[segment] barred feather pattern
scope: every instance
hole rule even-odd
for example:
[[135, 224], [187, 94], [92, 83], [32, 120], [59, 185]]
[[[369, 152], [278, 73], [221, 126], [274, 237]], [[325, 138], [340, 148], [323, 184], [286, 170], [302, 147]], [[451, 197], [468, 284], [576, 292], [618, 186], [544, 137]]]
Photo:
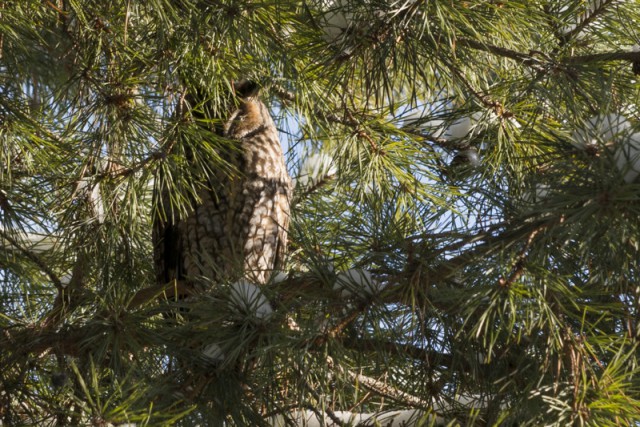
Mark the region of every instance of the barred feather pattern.
[[198, 200], [186, 216], [173, 221], [169, 208], [168, 194], [161, 195], [163, 214], [157, 216], [154, 226], [154, 245], [156, 272], [159, 283], [167, 283], [173, 280], [184, 280], [190, 284], [203, 283], [202, 278], [215, 282], [222, 280], [236, 280], [243, 276], [257, 285], [266, 283], [274, 270], [280, 269], [286, 251], [292, 183], [286, 168], [277, 130], [266, 106], [255, 97], [249, 97], [241, 100], [236, 110], [232, 112], [224, 127], [224, 137], [238, 142], [239, 147], [230, 158], [238, 173], [227, 173], [216, 171], [208, 176], [198, 194]]

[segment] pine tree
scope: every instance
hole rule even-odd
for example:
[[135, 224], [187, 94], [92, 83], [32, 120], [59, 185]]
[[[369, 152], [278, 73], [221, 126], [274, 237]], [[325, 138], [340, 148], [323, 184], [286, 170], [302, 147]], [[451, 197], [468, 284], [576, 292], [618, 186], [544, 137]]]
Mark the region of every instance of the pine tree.
[[[457, 425], [631, 425], [640, 422], [639, 336], [640, 320], [640, 121], [638, 80], [640, 3], [636, 0], [433, 0], [241, 0], [155, 0], [151, 1], [1, 0], [0, 9], [0, 425], [150, 425], [374, 425]], [[261, 96], [276, 120], [295, 187], [286, 268], [262, 288], [213, 282], [210, 290], [186, 301], [163, 297], [171, 285], [155, 283], [151, 231], [160, 172], [178, 216], [196, 192], [189, 172], [216, 157], [221, 143], [182, 111], [187, 92], [206, 88], [208, 108], [218, 108], [235, 81], [244, 77], [261, 83]]]

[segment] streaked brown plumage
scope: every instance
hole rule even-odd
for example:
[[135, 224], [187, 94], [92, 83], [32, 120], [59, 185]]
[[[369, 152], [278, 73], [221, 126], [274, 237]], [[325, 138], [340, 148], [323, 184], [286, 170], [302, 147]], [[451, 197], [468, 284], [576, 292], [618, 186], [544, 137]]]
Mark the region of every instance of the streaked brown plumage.
[[225, 172], [211, 165], [212, 173], [199, 174], [202, 186], [197, 194], [199, 200], [193, 202], [186, 216], [174, 220], [170, 210], [169, 195], [166, 191], [160, 194], [159, 212], [154, 221], [154, 250], [157, 279], [159, 283], [167, 283], [175, 279], [194, 284], [202, 277], [215, 282], [222, 280], [236, 280], [243, 276], [257, 285], [267, 283], [273, 270], [280, 267], [286, 250], [290, 203], [292, 190], [291, 180], [286, 169], [276, 127], [265, 105], [258, 99], [254, 85], [240, 96], [233, 110], [226, 120], [222, 134], [226, 138], [239, 144], [225, 156], [236, 172]]

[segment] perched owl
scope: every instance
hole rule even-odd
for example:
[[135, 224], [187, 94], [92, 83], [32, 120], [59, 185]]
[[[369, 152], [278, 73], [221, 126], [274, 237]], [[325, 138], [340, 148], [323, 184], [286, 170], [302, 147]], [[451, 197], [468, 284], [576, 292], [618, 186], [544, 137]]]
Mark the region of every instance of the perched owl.
[[229, 149], [218, 154], [233, 167], [221, 170], [219, 160], [213, 161], [208, 171], [195, 172], [198, 191], [190, 204], [187, 214], [178, 216], [171, 207], [169, 191], [156, 190], [158, 199], [153, 232], [155, 265], [158, 283], [165, 284], [175, 279], [192, 285], [209, 281], [235, 281], [242, 277], [256, 284], [265, 284], [274, 270], [280, 267], [286, 249], [292, 184], [285, 165], [277, 130], [267, 108], [258, 98], [258, 86], [248, 81], [236, 82], [228, 117], [207, 119], [222, 119], [224, 126], [216, 131], [229, 142]]

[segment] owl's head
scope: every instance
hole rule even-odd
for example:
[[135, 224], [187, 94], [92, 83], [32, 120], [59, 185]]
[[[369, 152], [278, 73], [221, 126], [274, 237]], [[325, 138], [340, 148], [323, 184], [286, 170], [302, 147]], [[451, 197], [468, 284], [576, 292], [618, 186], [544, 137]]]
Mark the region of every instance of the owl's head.
[[259, 93], [261, 88], [260, 84], [253, 80], [245, 79], [240, 80], [232, 81], [232, 86], [235, 96], [241, 99], [248, 99], [252, 98], [257, 97]]

